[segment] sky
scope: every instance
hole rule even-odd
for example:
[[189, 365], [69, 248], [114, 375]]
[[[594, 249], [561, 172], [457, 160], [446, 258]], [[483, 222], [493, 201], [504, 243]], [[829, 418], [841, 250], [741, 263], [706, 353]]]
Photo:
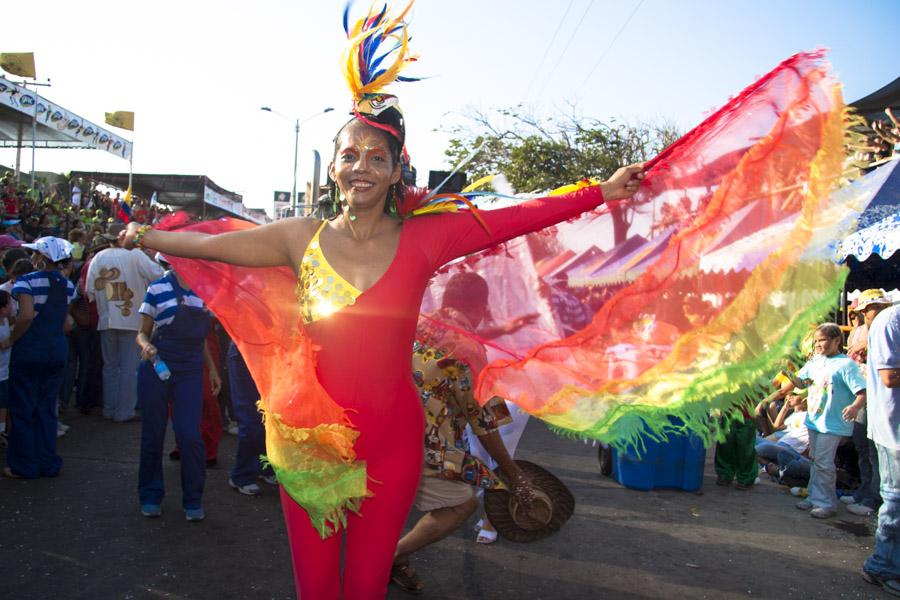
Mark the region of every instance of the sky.
[[[426, 78], [418, 83], [395, 84], [388, 90], [400, 96], [407, 124], [407, 146], [422, 186], [430, 169], [447, 169], [443, 154], [453, 126], [470, 124], [465, 115], [524, 104], [535, 116], [554, 116], [573, 109], [583, 117], [631, 122], [669, 119], [685, 132], [791, 54], [824, 46], [849, 102], [865, 96], [900, 76], [900, 1], [764, 0], [732, 2], [705, 0], [583, 0], [531, 1], [417, 0], [410, 17], [411, 45], [420, 58], [405, 74]], [[352, 102], [338, 64], [345, 40], [340, 20], [344, 1], [313, 0], [239, 2], [227, 0], [130, 2], [45, 0], [41, 2], [16, 2], [4, 7], [5, 26], [0, 52], [34, 51], [39, 82], [49, 79], [53, 87], [41, 89], [42, 96], [99, 125], [106, 111], [133, 110], [136, 114], [134, 141], [134, 172], [206, 175], [222, 187], [242, 194], [247, 206], [271, 209], [274, 191], [292, 189], [295, 119], [301, 119], [298, 190], [312, 177], [312, 152], [318, 150], [327, 166], [335, 133], [346, 119]], [[40, 171], [128, 171], [128, 163], [100, 150], [37, 150], [35, 167]], [[0, 148], [0, 164], [13, 167], [16, 150]], [[23, 152], [22, 170], [31, 170], [30, 149]], [[364, 13], [369, 4], [358, 0], [352, 14]], [[259, 110], [267, 105], [285, 117]]]

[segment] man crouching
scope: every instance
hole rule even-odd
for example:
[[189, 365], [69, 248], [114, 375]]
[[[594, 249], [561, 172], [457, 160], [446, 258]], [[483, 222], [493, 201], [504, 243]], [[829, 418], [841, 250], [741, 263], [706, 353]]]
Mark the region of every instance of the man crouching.
[[[408, 592], [420, 593], [424, 586], [409, 562], [410, 556], [419, 550], [448, 536], [472, 515], [478, 505], [476, 489], [495, 489], [507, 487], [485, 464], [471, 455], [465, 432], [467, 424], [504, 473], [511, 492], [525, 505], [531, 504], [534, 492], [525, 475], [508, 454], [497, 429], [512, 420], [503, 400], [495, 397], [480, 407], [473, 395], [474, 379], [487, 361], [483, 344], [461, 332], [475, 333], [487, 312], [488, 284], [478, 275], [466, 272], [455, 275], [449, 280], [445, 289], [441, 309], [421, 319], [413, 354], [413, 376], [425, 408], [425, 464], [415, 503], [416, 508], [425, 513], [416, 524], [398, 543], [390, 581]], [[519, 320], [512, 326], [518, 328], [527, 321]]]

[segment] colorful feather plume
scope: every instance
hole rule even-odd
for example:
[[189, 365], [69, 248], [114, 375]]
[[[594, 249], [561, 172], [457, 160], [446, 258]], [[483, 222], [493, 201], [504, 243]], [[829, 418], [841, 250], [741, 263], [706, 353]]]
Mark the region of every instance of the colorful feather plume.
[[401, 71], [418, 57], [410, 54], [408, 26], [404, 19], [413, 5], [413, 0], [395, 17], [389, 16], [386, 3], [377, 12], [373, 3], [366, 16], [357, 20], [351, 28], [349, 14], [353, 4], [352, 0], [346, 4], [343, 15], [343, 26], [349, 42], [342, 56], [342, 68], [356, 105], [368, 95], [376, 95], [381, 92], [394, 81], [409, 82], [418, 79], [399, 75]]

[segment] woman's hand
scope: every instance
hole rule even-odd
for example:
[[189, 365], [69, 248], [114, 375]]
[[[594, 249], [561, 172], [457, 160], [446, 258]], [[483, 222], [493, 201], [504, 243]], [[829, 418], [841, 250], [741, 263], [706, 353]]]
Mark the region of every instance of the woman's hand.
[[148, 361], [152, 360], [157, 354], [157, 350], [155, 346], [151, 343], [147, 343], [142, 347], [141, 352], [141, 359]]
[[643, 171], [646, 163], [636, 163], [618, 169], [610, 178], [601, 184], [604, 200], [613, 200], [629, 198], [636, 193], [644, 177]]
[[220, 377], [216, 369], [209, 369], [209, 380], [210, 384], [211, 392], [213, 396], [217, 396], [221, 390], [222, 382]]
[[119, 245], [124, 248], [129, 250], [134, 248], [135, 244], [134, 240], [142, 224], [135, 221], [132, 221], [119, 233], [118, 240]]

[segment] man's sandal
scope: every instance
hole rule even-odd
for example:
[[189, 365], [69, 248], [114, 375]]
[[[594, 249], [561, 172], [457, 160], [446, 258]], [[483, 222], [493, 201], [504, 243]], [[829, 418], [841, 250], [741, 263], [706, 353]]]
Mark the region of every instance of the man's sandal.
[[481, 528], [478, 532], [475, 542], [479, 544], [492, 544], [496, 542], [498, 538], [498, 533], [495, 531], [488, 530]]
[[408, 563], [400, 565], [396, 564], [392, 566], [390, 577], [391, 582], [406, 592], [417, 595], [422, 593], [424, 589], [424, 585], [415, 570]]

